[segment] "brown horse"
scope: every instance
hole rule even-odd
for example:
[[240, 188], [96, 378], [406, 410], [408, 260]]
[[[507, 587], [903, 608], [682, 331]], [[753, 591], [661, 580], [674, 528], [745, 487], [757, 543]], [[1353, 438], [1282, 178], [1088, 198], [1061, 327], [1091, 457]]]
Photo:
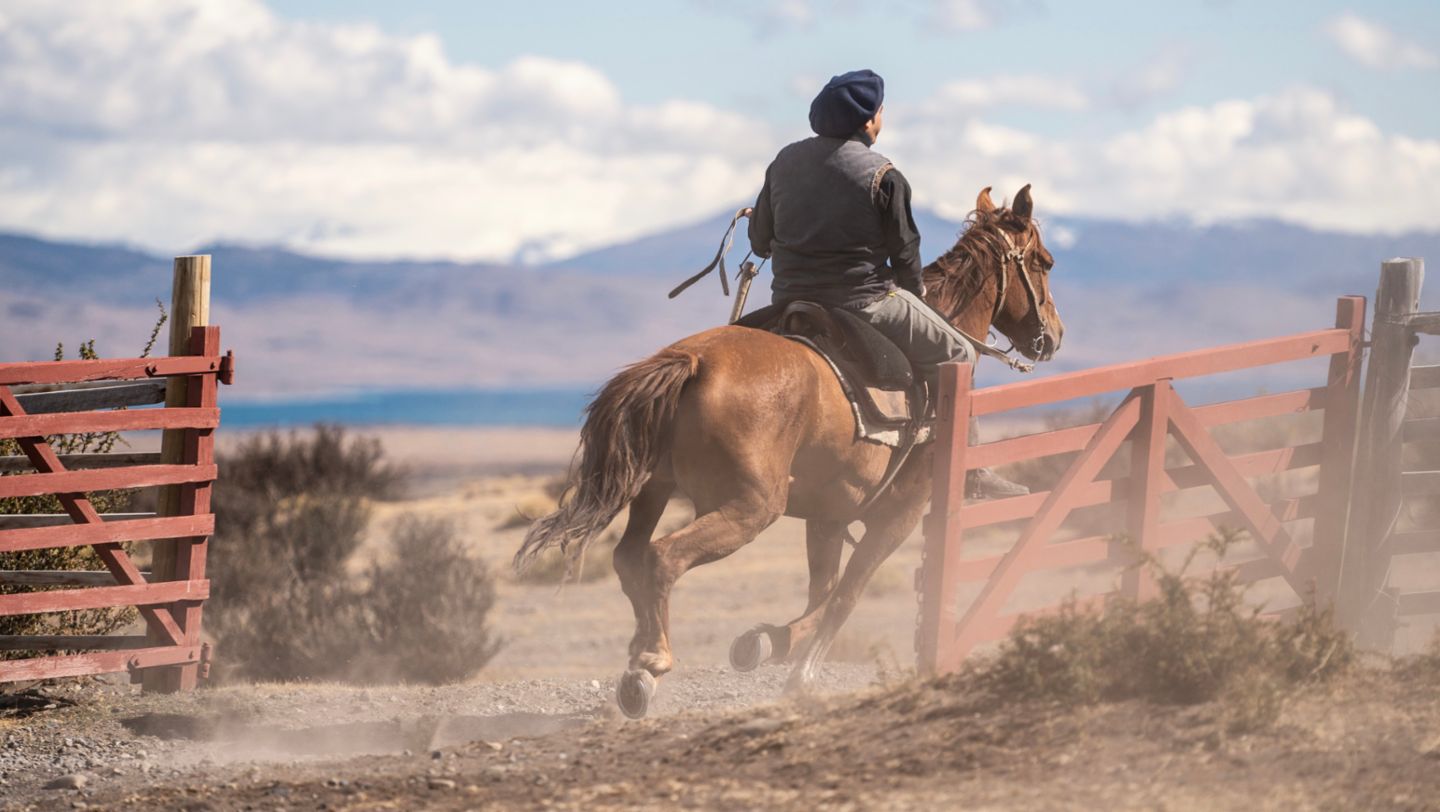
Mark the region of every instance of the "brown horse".
[[[515, 558], [521, 568], [547, 547], [558, 546], [573, 563], [583, 559], [585, 549], [628, 504], [629, 523], [612, 557], [622, 588], [633, 604], [637, 628], [629, 647], [629, 667], [616, 689], [620, 707], [631, 718], [645, 715], [658, 677], [672, 669], [668, 611], [670, 590], [683, 572], [736, 552], [782, 515], [805, 518], [810, 576], [808, 605], [799, 617], [782, 626], [760, 626], [736, 640], [731, 661], [746, 671], [763, 659], [796, 661], [787, 689], [804, 690], [875, 570], [917, 526], [930, 493], [931, 445], [910, 455], [886, 493], [861, 509], [886, 472], [891, 448], [857, 439], [855, 419], [835, 375], [823, 359], [803, 345], [761, 330], [726, 325], [688, 337], [615, 375], [590, 404], [581, 434], [581, 455], [559, 509], [534, 523]], [[1063, 328], [1047, 283], [1053, 259], [1042, 243], [1028, 184], [1007, 208], [996, 208], [986, 187], [954, 248], [923, 270], [928, 302], [968, 335], [984, 339], [992, 326], [1031, 359], [1047, 360], [1059, 349]], [[691, 498], [696, 516], [687, 526], [655, 540], [650, 538], [670, 498], [678, 492]], [[866, 528], [841, 576], [840, 565], [848, 525], [859, 520]]]

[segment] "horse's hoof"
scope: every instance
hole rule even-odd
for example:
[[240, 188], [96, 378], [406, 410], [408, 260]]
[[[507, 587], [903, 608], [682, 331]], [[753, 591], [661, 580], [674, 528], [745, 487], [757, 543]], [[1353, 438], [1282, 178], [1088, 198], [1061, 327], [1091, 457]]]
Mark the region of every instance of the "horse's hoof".
[[771, 657], [773, 650], [772, 640], [767, 632], [758, 628], [747, 631], [733, 641], [729, 651], [729, 661], [734, 669], [741, 672], [750, 672]]
[[791, 674], [786, 683], [784, 690], [784, 696], [794, 699], [810, 696], [814, 689], [814, 678], [805, 668], [796, 668]]
[[620, 678], [616, 691], [617, 704], [626, 717], [633, 719], [639, 719], [646, 716], [657, 685], [656, 679], [648, 670], [627, 670]]

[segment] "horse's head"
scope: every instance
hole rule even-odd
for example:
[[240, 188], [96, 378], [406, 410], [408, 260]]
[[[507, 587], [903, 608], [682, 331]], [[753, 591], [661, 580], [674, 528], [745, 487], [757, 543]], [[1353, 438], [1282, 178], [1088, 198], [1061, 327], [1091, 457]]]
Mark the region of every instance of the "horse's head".
[[1028, 183], [1017, 193], [1009, 208], [997, 208], [990, 199], [988, 186], [977, 198], [977, 215], [984, 211], [990, 214], [991, 239], [999, 239], [1004, 247], [1001, 253], [1005, 282], [1002, 300], [997, 303], [993, 318], [993, 327], [1013, 342], [1017, 350], [1032, 360], [1049, 361], [1060, 349], [1064, 328], [1049, 287], [1049, 273], [1054, 265], [1054, 258], [1044, 245], [1038, 225], [1033, 218], [1031, 187]]
[[1028, 183], [1018, 192], [1009, 207], [997, 207], [990, 198], [990, 186], [981, 191], [966, 229], [953, 248], [925, 270], [931, 303], [968, 334], [981, 339], [992, 328], [1011, 341], [1017, 350], [1031, 360], [1048, 361], [1059, 351], [1064, 329], [1049, 286], [1049, 273], [1055, 260], [1045, 246], [1033, 215], [1033, 200]]

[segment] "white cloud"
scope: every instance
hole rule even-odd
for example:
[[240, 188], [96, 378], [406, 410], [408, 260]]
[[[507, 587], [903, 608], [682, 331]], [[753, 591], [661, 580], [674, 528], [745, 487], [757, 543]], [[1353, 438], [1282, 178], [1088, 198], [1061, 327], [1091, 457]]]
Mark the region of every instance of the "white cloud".
[[1364, 66], [1376, 69], [1434, 69], [1440, 66], [1440, 58], [1435, 51], [1405, 38], [1383, 25], [1350, 12], [1330, 20], [1325, 27], [1325, 32], [1341, 51]]
[[753, 193], [768, 155], [766, 128], [742, 116], [692, 101], [629, 105], [608, 77], [584, 64], [524, 56], [496, 70], [450, 61], [434, 36], [396, 37], [368, 25], [303, 24], [279, 19], [257, 0], [195, 0], [115, 4], [104, 0], [59, 4], [20, 1], [0, 11], [0, 195], [5, 204], [0, 227], [134, 242], [172, 252], [215, 237], [287, 242], [300, 248], [343, 254], [434, 254], [501, 259], [525, 246], [531, 256], [576, 250], [707, 215], [719, 199], [727, 202]]
[[1236, 218], [1275, 218], [1312, 226], [1356, 232], [1440, 227], [1440, 214], [1433, 205], [1435, 188], [1440, 184], [1440, 141], [1385, 134], [1371, 121], [1344, 110], [1329, 93], [1299, 87], [1276, 95], [1180, 109], [1160, 115], [1143, 127], [1104, 138], [1049, 138], [1020, 130], [997, 127], [958, 110], [947, 113], [931, 102], [891, 112], [885, 149], [915, 181], [917, 200], [953, 217], [966, 213], [979, 187], [991, 185], [1008, 194], [1025, 183], [1034, 183], [1039, 212], [1136, 220], [1183, 216], [1202, 222]]
[[951, 33], [975, 31], [992, 27], [996, 21], [996, 15], [991, 3], [981, 0], [931, 0], [927, 25]]
[[947, 109], [986, 109], [1002, 107], [1024, 107], [1045, 109], [1082, 110], [1089, 106], [1090, 101], [1086, 93], [1073, 80], [1041, 75], [997, 75], [981, 78], [970, 78], [952, 81], [941, 86], [928, 102], [933, 105]]
[[784, 32], [808, 29], [815, 25], [821, 13], [848, 12], [854, 10], [849, 0], [692, 0], [693, 4], [711, 12], [741, 18], [752, 26], [757, 36], [763, 38]]
[[1126, 108], [1133, 108], [1152, 103], [1167, 96], [1184, 82], [1193, 60], [1193, 53], [1190, 47], [1184, 44], [1171, 44], [1135, 67], [1126, 71], [1113, 80], [1109, 89], [1110, 100], [1116, 105]]
[[[301, 249], [338, 255], [426, 255], [489, 259], [554, 257], [699, 219], [752, 195], [780, 141], [766, 126], [737, 113], [690, 100], [632, 104], [606, 76], [589, 65], [526, 56], [494, 69], [452, 61], [432, 36], [398, 37], [366, 25], [302, 24], [279, 19], [256, 0], [185, 0], [123, 3], [85, 0], [62, 4], [17, 0], [0, 10], [0, 227], [62, 237], [133, 242], [167, 253], [214, 239], [285, 243]], [[892, 105], [881, 147], [911, 176], [919, 201], [952, 216], [964, 215], [981, 185], [1009, 194], [1033, 181], [1041, 212], [1132, 219], [1266, 217], [1355, 231], [1440, 227], [1433, 190], [1440, 187], [1440, 141], [1390, 134], [1313, 88], [1170, 110], [1131, 130], [1101, 138], [1082, 126], [1057, 137], [999, 123], [994, 111], [1006, 105], [1064, 112], [1093, 110], [1100, 103], [1078, 79], [1005, 75], [956, 79], [922, 102]]]

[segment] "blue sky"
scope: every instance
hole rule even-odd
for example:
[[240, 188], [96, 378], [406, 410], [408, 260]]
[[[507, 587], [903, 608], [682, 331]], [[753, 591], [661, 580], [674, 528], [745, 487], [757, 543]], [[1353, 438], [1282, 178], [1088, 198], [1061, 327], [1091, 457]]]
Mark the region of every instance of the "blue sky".
[[754, 198], [767, 161], [787, 142], [805, 136], [808, 100], [830, 74], [866, 65], [887, 77], [887, 124], [878, 147], [910, 177], [918, 204], [955, 219], [964, 215], [983, 185], [1005, 194], [1032, 182], [1041, 215], [1215, 222], [1268, 217], [1315, 228], [1372, 233], [1440, 227], [1440, 3], [1310, 2], [1064, 3], [1053, 0], [912, 0], [884, 4], [842, 0], [633, 0], [627, 3], [328, 0], [168, 0], [164, 2], [9, 0], [0, 7], [0, 229], [71, 239], [125, 241], [166, 254], [220, 239], [363, 257], [427, 256], [504, 261], [554, 258], [699, 220]]
[[[1001, 72], [1069, 75], [1107, 89], [1123, 86], [1128, 75], [1167, 61], [1176, 64], [1174, 86], [1153, 98], [1105, 110], [1103, 114], [1039, 115], [1027, 110], [1007, 110], [1004, 119], [1050, 132], [1084, 128], [1107, 132], [1138, 122], [1160, 105], [1207, 104], [1240, 95], [1270, 93], [1298, 83], [1328, 88], [1387, 130], [1428, 137], [1440, 136], [1440, 77], [1433, 71], [1359, 70], [1326, 33], [1327, 24], [1343, 14], [1357, 13], [1435, 51], [1440, 48], [1440, 3], [1411, 0], [1361, 4], [1333, 0], [1189, 1], [1142, 4], [1131, 2], [1034, 2], [976, 4], [992, 9], [993, 23], [977, 30], [947, 30], [934, 24], [929, 4], [840, 2], [758, 3], [687, 0], [635, 0], [617, 5], [586, 2], [383, 2], [379, 0], [284, 0], [273, 4], [277, 11], [293, 18], [329, 22], [373, 21], [390, 31], [437, 35], [454, 58], [497, 66], [527, 53], [583, 61], [604, 70], [634, 102], [690, 97], [759, 114], [778, 126], [803, 131], [806, 98], [791, 85], [797, 77], [823, 78], [851, 67], [869, 66], [886, 76], [891, 98], [923, 98], [956, 76], [979, 76]], [[778, 8], [808, 9], [809, 21], [790, 21]]]

